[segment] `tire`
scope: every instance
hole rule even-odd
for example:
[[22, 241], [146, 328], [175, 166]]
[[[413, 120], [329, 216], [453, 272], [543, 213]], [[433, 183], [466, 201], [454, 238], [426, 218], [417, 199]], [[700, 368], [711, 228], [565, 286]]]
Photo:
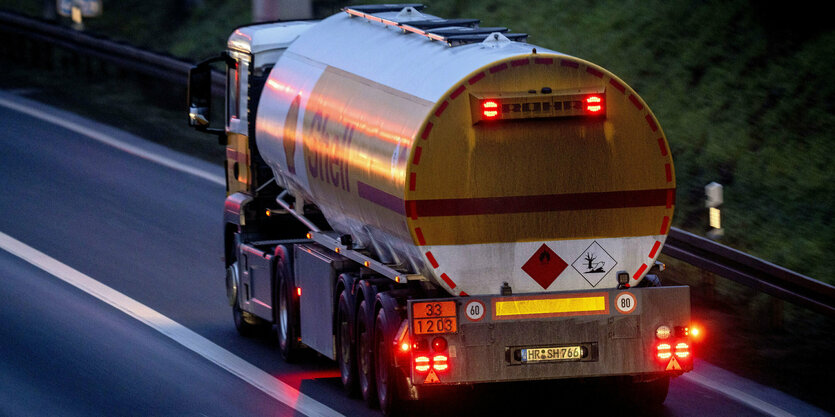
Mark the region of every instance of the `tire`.
[[375, 342], [375, 373], [376, 391], [380, 408], [385, 416], [403, 415], [405, 402], [399, 395], [399, 370], [394, 366], [393, 349], [393, 341], [396, 330], [392, 330], [392, 321], [395, 317], [388, 316], [384, 309], [380, 309], [377, 315], [374, 334]]
[[359, 388], [363, 398], [370, 408], [377, 406], [376, 395], [374, 361], [374, 341], [373, 337], [374, 325], [369, 305], [365, 299], [359, 305], [356, 318], [356, 332], [357, 356], [358, 380]]
[[352, 301], [347, 288], [341, 292], [337, 305], [336, 336], [337, 349], [336, 347], [336, 360], [340, 369], [342, 385], [349, 396], [355, 396], [358, 392], [357, 377], [357, 361], [356, 344], [353, 337], [355, 326]]
[[[279, 272], [279, 278], [277, 300], [278, 304], [277, 323], [277, 334], [280, 353], [284, 360], [289, 363], [295, 362], [298, 358], [299, 349], [298, 338], [298, 310], [295, 300], [295, 294], [293, 290], [291, 280], [283, 274]], [[281, 271], [280, 267], [276, 269]]]
[[[241, 309], [239, 302], [240, 295], [236, 295], [233, 301], [232, 309], [235, 328], [241, 336], [248, 337], [252, 337], [265, 335], [270, 326], [267, 322]], [[227, 279], [232, 274], [237, 274], [238, 263], [236, 261], [227, 267]]]

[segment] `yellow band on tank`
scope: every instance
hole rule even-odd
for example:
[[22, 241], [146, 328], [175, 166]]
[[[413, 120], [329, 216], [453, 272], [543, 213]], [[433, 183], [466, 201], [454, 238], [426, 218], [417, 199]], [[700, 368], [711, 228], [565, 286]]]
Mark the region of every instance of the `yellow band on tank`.
[[551, 297], [529, 298], [497, 299], [493, 302], [494, 319], [501, 320], [509, 319], [532, 318], [578, 315], [608, 314], [608, 304], [606, 295], [597, 295], [593, 296], [573, 297]]

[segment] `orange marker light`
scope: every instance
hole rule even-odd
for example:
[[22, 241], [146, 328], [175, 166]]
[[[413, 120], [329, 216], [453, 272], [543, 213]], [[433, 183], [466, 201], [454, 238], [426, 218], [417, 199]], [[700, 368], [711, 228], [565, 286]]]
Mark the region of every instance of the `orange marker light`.
[[296, 290], [297, 296], [300, 297], [301, 297], [302, 293], [302, 291], [301, 287], [297, 287]]

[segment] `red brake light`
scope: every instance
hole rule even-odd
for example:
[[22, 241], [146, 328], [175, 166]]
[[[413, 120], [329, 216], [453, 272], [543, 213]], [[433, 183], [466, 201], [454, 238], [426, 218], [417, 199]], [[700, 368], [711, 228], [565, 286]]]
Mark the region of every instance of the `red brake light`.
[[496, 119], [499, 115], [499, 104], [495, 101], [491, 100], [487, 100], [482, 102], [482, 114], [484, 119]]
[[672, 354], [672, 346], [668, 343], [662, 343], [657, 346], [657, 355], [658, 359], [662, 360], [666, 360], [671, 358]]
[[430, 367], [430, 358], [426, 356], [419, 356], [414, 359], [415, 365], [415, 370], [419, 372], [425, 372], [429, 371]]
[[687, 343], [681, 342], [676, 344], [675, 351], [675, 355], [680, 359], [685, 359], [689, 357], [690, 355], [689, 349], [689, 345]]
[[433, 362], [432, 366], [434, 370], [440, 372], [445, 371], [449, 368], [448, 359], [447, 355], [435, 355], [433, 358]]
[[604, 108], [604, 101], [602, 96], [598, 95], [590, 95], [585, 98], [585, 110], [590, 113], [597, 114], [601, 113]]

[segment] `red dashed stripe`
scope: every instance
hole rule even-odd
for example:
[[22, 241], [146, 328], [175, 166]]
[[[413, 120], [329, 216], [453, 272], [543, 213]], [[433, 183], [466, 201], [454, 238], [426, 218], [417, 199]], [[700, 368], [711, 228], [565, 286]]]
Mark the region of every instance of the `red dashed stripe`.
[[420, 227], [414, 229], [419, 245], [423, 246], [426, 245], [426, 242], [423, 234], [421, 228], [418, 228]]
[[413, 164], [417, 166], [420, 162], [420, 160], [422, 152], [422, 147], [418, 146], [416, 146], [413, 158]]
[[638, 100], [636, 96], [630, 94], [629, 99], [632, 103], [637, 109], [638, 111], [643, 110], [643, 104]]
[[475, 76], [474, 76], [468, 80], [468, 82], [471, 86], [472, 85], [476, 83], [485, 77], [485, 73], [484, 72], [480, 72], [480, 73]]
[[621, 84], [614, 79], [610, 79], [610, 84], [622, 93], [625, 93], [625, 86]]
[[661, 138], [658, 138], [658, 142], [659, 148], [661, 152], [661, 155], [665, 157], [667, 156], [667, 150], [665, 142], [663, 137], [659, 137]]
[[661, 243], [660, 241], [656, 241], [651, 250], [649, 254], [649, 258], [654, 258], [657, 252], [660, 247]]
[[417, 208], [416, 201], [412, 200], [408, 202], [407, 211], [409, 215], [412, 220], [416, 220], [418, 219], [417, 212]]
[[579, 68], [579, 64], [576, 62], [568, 60], [562, 59], [560, 64], [564, 67]]
[[433, 127], [433, 123], [432, 122], [428, 122], [426, 126], [421, 135], [421, 138], [425, 140], [426, 139], [427, 139]]
[[671, 164], [667, 163], [666, 165], [665, 163], [665, 170], [666, 178], [667, 182], [672, 182], [672, 168]]
[[451, 289], [453, 289], [457, 286], [456, 285], [450, 278], [446, 273], [442, 273], [441, 276], [441, 277], [447, 284]]
[[666, 234], [669, 224], [670, 220], [669, 216], [664, 216], [662, 223], [661, 229], [659, 234]]
[[430, 262], [433, 267], [434, 268], [438, 268], [439, 266], [438, 262], [436, 260], [430, 250], [425, 253], [425, 255]]
[[672, 208], [673, 205], [675, 200], [675, 189], [671, 189], [667, 191], [666, 209], [667, 208], [668, 209]]
[[652, 116], [648, 114], [646, 117], [646, 120], [650, 127], [653, 132], [657, 131], [658, 127], [655, 121], [652, 117]]
[[504, 63], [497, 65], [490, 68], [489, 71], [491, 74], [499, 72], [504, 70], [508, 68], [508, 67], [507, 63]]
[[537, 64], [551, 65], [554, 61], [553, 58], [534, 58], [534, 63]]
[[602, 78], [604, 74], [600, 71], [596, 69], [591, 67], [587, 67], [586, 70], [589, 73], [599, 78]]
[[511, 61], [511, 66], [514, 67], [522, 66], [527, 65], [530, 63], [529, 59], [525, 58], [527, 59], [522, 59]]
[[409, 186], [410, 191], [415, 191], [416, 187], [416, 174], [417, 173], [414, 172], [410, 173]]
[[459, 296], [466, 297], [470, 296], [465, 291], [461, 291], [459, 294]]
[[449, 104], [449, 102], [445, 100], [434, 113], [436, 117], [440, 117]]
[[450, 98], [453, 99], [457, 98], [457, 97], [465, 91], [466, 87], [465, 85], [460, 85], [456, 90], [451, 93]]
[[633, 276], [633, 279], [636, 279], [636, 281], [647, 268], [647, 266], [646, 264], [642, 264], [641, 266], [636, 272]]

